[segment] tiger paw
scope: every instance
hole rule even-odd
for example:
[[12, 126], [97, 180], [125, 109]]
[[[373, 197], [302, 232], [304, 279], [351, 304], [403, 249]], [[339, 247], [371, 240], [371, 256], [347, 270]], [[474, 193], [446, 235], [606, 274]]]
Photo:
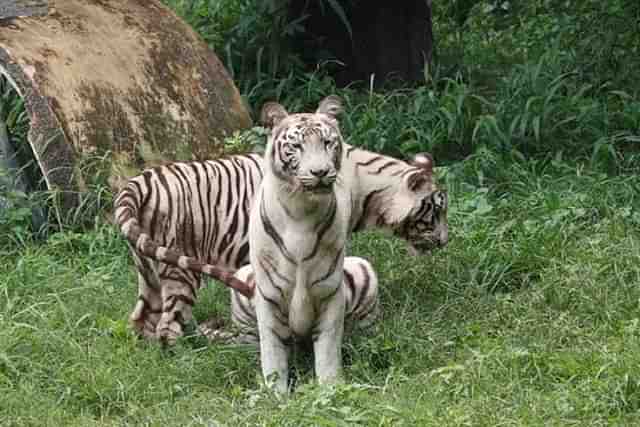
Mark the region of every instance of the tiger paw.
[[131, 327], [138, 336], [145, 339], [156, 339], [156, 329], [155, 325], [147, 319], [148, 320], [143, 319], [139, 320], [130, 320]]
[[149, 316], [145, 316], [134, 318], [132, 315], [129, 319], [129, 323], [134, 332], [140, 337], [146, 339], [156, 339], [156, 329], [157, 319], [154, 319]]
[[156, 326], [160, 318], [160, 314], [157, 312], [149, 309], [143, 300], [139, 300], [135, 308], [129, 317], [129, 324], [136, 334], [141, 337], [147, 339], [156, 339]]
[[161, 319], [157, 326], [156, 331], [156, 338], [163, 344], [171, 346], [175, 344], [178, 338], [182, 337], [184, 335], [183, 331], [183, 327], [181, 323], [175, 320], [171, 321], [164, 321], [164, 319]]
[[210, 343], [228, 345], [251, 345], [257, 347], [259, 343], [259, 340], [257, 336], [257, 330], [243, 330], [227, 324], [222, 318], [211, 318], [199, 324], [196, 332], [207, 339]]

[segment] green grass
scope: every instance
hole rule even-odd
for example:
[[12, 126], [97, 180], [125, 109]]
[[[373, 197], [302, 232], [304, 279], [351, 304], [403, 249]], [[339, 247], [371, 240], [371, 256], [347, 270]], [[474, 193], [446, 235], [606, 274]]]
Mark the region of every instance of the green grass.
[[[308, 357], [297, 360], [298, 386], [289, 400], [279, 401], [261, 386], [257, 352], [242, 346], [207, 345], [200, 337], [186, 337], [171, 351], [135, 339], [125, 325], [135, 297], [135, 274], [124, 242], [109, 225], [98, 224], [90, 233], [56, 233], [45, 243], [32, 242], [3, 244], [0, 290], [0, 421], [2, 425], [249, 425], [583, 425], [636, 425], [640, 420], [640, 287], [640, 202], [638, 177], [609, 177], [561, 162], [516, 163], [502, 172], [502, 180], [482, 184], [465, 178], [476, 165], [469, 160], [442, 171], [451, 195], [451, 241], [446, 249], [421, 258], [409, 258], [401, 242], [372, 232], [355, 237], [350, 252], [370, 259], [381, 275], [383, 318], [376, 330], [345, 342], [345, 383], [336, 387], [315, 387]], [[214, 314], [228, 315], [226, 290], [212, 285], [203, 291], [195, 315], [202, 320]]]
[[[290, 399], [280, 401], [263, 388], [256, 350], [241, 346], [208, 345], [201, 337], [188, 336], [170, 350], [134, 338], [126, 324], [136, 296], [135, 271], [123, 240], [102, 218], [113, 196], [97, 181], [67, 224], [95, 224], [83, 233], [68, 227], [43, 241], [29, 236], [30, 209], [14, 209], [0, 219], [0, 426], [187, 425], [310, 425], [559, 426], [638, 425], [640, 419], [640, 91], [637, 81], [639, 35], [634, 26], [640, 11], [633, 1], [501, 2], [456, 1], [433, 10], [438, 59], [422, 87], [373, 93], [350, 88], [338, 90], [322, 68], [307, 73], [286, 45], [274, 46], [288, 32], [300, 31], [281, 12], [265, 13], [268, 3], [243, 0], [228, 2], [165, 0], [199, 32], [224, 61], [254, 114], [266, 100], [278, 100], [291, 111], [310, 110], [326, 95], [337, 92], [344, 98], [347, 112], [341, 123], [350, 143], [402, 157], [422, 150], [433, 152], [450, 195], [450, 245], [426, 257], [410, 258], [401, 242], [372, 232], [354, 237], [350, 253], [369, 258], [380, 275], [383, 317], [374, 331], [345, 341], [345, 382], [335, 387], [314, 386], [309, 356], [296, 358], [297, 387]], [[202, 291], [194, 314], [198, 320], [228, 313], [228, 292], [212, 284]], [[11, 104], [10, 132], [23, 139], [25, 111], [4, 93], [3, 103]], [[229, 142], [228, 151], [242, 150], [264, 137], [261, 130], [234, 136]], [[508, 4], [502, 13], [486, 7]]]

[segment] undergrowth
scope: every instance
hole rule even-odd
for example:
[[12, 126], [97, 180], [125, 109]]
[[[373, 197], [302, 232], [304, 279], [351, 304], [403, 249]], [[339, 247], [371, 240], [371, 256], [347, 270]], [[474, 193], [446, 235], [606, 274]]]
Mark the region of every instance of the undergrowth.
[[[286, 2], [239, 0], [222, 7], [218, 2], [170, 0], [170, 4], [201, 32], [229, 69], [255, 118], [264, 101], [278, 100], [292, 111], [312, 109], [327, 94], [336, 92], [347, 100], [347, 113], [343, 125], [352, 143], [397, 156], [406, 156], [421, 151], [432, 152], [440, 162], [458, 161], [480, 150], [488, 150], [499, 156], [516, 154], [528, 158], [558, 153], [613, 173], [638, 171], [640, 157], [640, 86], [635, 76], [640, 68], [640, 7], [634, 2], [623, 0], [605, 3], [593, 0], [557, 2], [549, 0], [530, 2], [459, 0], [446, 5], [433, 4], [436, 59], [425, 71], [425, 85], [404, 90], [368, 91], [360, 86], [337, 90], [322, 61], [312, 68], [303, 66], [288, 42], [304, 31], [305, 17], [291, 17], [286, 14]], [[207, 37], [210, 32], [224, 35], [216, 40]]]

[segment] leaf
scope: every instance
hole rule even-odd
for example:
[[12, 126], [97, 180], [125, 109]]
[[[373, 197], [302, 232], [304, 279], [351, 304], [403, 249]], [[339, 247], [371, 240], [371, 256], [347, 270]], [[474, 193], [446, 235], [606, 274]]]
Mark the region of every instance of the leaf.
[[[518, 126], [518, 124], [522, 118], [522, 116], [520, 115], [516, 115], [512, 121], [509, 127], [509, 139], [513, 139], [515, 132], [515, 131]], [[524, 124], [526, 128], [526, 119], [521, 122], [524, 123]]]
[[539, 143], [540, 141], [540, 118], [541, 117], [537, 116], [533, 119], [532, 125], [533, 123], [533, 128], [536, 141], [537, 142]]
[[343, 23], [349, 34], [350, 39], [353, 41], [352, 30], [351, 26], [344, 10], [342, 6], [335, 0], [326, 0], [334, 11], [339, 17]]
[[470, 95], [471, 97], [472, 98], [477, 100], [486, 106], [492, 108], [494, 107], [494, 104], [490, 101], [483, 97], [479, 95], [473, 94], [475, 95]]
[[485, 198], [481, 198], [476, 209], [473, 213], [473, 214], [478, 215], [483, 215], [487, 214], [493, 210], [493, 208]]
[[618, 96], [624, 99], [633, 99], [633, 97], [626, 92], [619, 90], [611, 90], [610, 93]]
[[472, 134], [472, 143], [475, 144], [477, 143], [477, 134], [479, 130], [483, 127], [484, 127], [484, 117], [480, 117], [477, 121], [474, 127]]

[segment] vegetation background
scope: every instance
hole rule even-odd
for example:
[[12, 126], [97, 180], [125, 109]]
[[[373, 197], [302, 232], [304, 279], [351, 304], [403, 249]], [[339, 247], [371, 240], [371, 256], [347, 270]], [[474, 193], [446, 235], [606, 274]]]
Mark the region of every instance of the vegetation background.
[[[370, 259], [380, 274], [383, 317], [375, 332], [354, 337], [345, 344], [345, 383], [334, 387], [315, 387], [308, 357], [297, 361], [298, 385], [290, 400], [277, 400], [261, 386], [257, 353], [242, 346], [209, 345], [196, 335], [185, 337], [171, 351], [134, 339], [125, 322], [135, 299], [135, 273], [123, 239], [105, 220], [113, 195], [100, 184], [93, 188], [75, 218], [94, 218], [90, 227], [79, 228], [73, 218], [45, 241], [32, 231], [32, 205], [48, 198], [44, 193], [3, 192], [14, 206], [0, 221], [0, 426], [118, 425], [473, 425], [638, 425], [640, 418], [640, 71], [640, 3], [635, 0], [450, 1], [432, 4], [436, 55], [421, 84], [402, 89], [392, 82], [380, 90], [369, 90], [369, 81], [338, 89], [321, 63], [310, 71], [289, 47], [289, 39], [304, 30], [304, 17], [290, 18], [270, 0], [165, 0], [199, 32], [225, 62], [248, 105], [257, 110], [265, 100], [277, 99], [292, 111], [307, 110], [328, 94], [337, 93], [346, 100], [343, 129], [350, 143], [399, 157], [430, 150], [437, 158], [439, 179], [449, 190], [451, 241], [447, 247], [421, 259], [408, 257], [402, 242], [373, 233], [356, 236], [350, 252]], [[19, 97], [2, 86], [2, 113], [18, 148], [28, 125]], [[228, 312], [227, 291], [213, 284], [203, 291], [195, 313], [199, 320]], [[229, 153], [244, 150], [262, 142], [264, 131], [257, 128], [226, 140]], [[327, 7], [339, 7], [338, 2], [326, 0]]]

